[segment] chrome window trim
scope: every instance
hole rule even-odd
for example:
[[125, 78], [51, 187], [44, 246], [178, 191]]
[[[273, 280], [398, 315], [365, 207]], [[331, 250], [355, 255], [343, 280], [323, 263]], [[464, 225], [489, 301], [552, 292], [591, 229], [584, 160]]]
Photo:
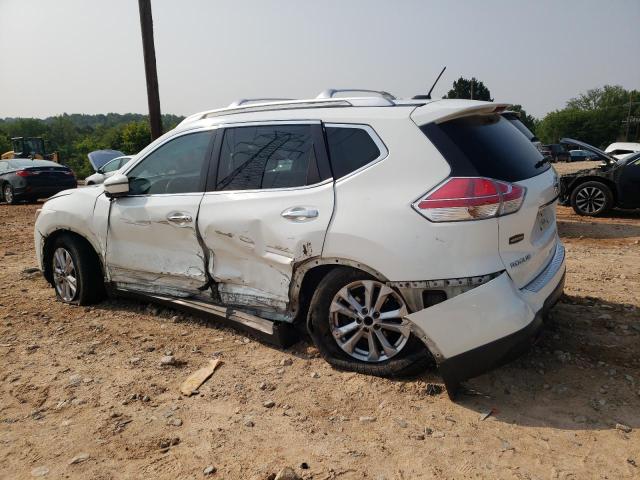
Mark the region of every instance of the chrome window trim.
[[220, 190], [214, 191], [204, 192], [205, 196], [215, 194], [217, 195], [224, 194], [256, 193], [272, 192], [295, 191], [319, 187], [329, 183], [333, 183], [333, 178], [329, 178], [318, 183], [296, 187], [268, 188], [270, 189], [232, 190]]
[[[380, 151], [380, 155], [368, 163], [335, 181], [338, 184], [377, 163], [385, 159], [389, 155], [389, 151], [384, 143], [375, 130], [369, 124], [345, 123], [324, 123], [325, 128], [329, 127], [348, 128], [364, 130], [368, 134]], [[327, 144], [327, 152], [330, 158], [330, 152]]]
[[296, 119], [294, 120], [260, 120], [254, 121], [250, 120], [244, 121], [229, 121], [216, 124], [217, 127], [224, 128], [236, 128], [245, 126], [249, 127], [256, 126], [279, 125], [294, 125], [298, 124], [307, 125], [316, 125], [321, 123], [321, 120], [317, 119], [302, 119], [300, 120]]

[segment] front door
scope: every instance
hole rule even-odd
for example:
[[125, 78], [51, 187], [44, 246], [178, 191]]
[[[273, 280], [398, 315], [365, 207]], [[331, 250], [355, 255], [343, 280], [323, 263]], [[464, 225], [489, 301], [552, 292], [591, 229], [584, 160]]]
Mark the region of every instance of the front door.
[[209, 185], [201, 204], [198, 225], [207, 248], [210, 252], [210, 272], [217, 285], [221, 300], [228, 305], [251, 306], [259, 309], [282, 311], [287, 307], [293, 270], [297, 263], [320, 256], [326, 232], [333, 212], [334, 192], [320, 122], [286, 122], [282, 123], [257, 124], [225, 128], [218, 143], [218, 169], [210, 176]]
[[129, 182], [129, 195], [112, 200], [110, 211], [106, 250], [106, 264], [110, 278], [118, 288], [180, 296], [188, 296], [198, 292], [198, 288], [207, 283], [205, 260], [196, 229], [199, 208], [203, 195], [211, 148], [215, 131], [209, 130], [174, 137], [161, 145], [126, 172]]
[[619, 180], [620, 196], [621, 202], [625, 207], [632, 208], [640, 208], [640, 157], [633, 160], [629, 160], [622, 170]]

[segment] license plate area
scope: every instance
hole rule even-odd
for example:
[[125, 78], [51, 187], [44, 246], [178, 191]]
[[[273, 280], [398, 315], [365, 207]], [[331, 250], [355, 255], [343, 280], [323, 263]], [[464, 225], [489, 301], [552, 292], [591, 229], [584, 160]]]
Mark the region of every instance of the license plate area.
[[541, 236], [554, 227], [556, 223], [556, 214], [555, 201], [554, 203], [540, 207], [537, 213], [535, 224], [533, 229], [532, 236], [534, 241]]

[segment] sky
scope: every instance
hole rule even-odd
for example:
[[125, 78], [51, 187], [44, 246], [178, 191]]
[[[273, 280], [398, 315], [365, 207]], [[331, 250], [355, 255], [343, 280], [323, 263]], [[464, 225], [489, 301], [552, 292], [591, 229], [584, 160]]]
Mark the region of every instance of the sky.
[[[385, 90], [403, 98], [426, 92], [443, 66], [448, 67], [432, 96], [440, 99], [459, 76], [482, 79], [496, 101], [520, 104], [537, 118], [563, 106], [567, 100], [589, 89], [612, 83], [640, 90], [640, 0], [497, 0], [469, 1], [385, 0], [152, 0], [157, 65], [162, 112], [182, 115], [222, 107], [239, 98], [258, 97], [310, 98], [327, 88], [364, 88]], [[148, 112], [137, 0], [0, 0], [0, 118], [17, 116], [42, 117], [65, 113]]]

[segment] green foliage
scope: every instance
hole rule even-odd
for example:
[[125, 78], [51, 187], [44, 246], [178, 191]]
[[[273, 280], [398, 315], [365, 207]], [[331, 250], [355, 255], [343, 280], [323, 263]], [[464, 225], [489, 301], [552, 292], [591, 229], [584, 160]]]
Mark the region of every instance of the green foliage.
[[459, 79], [453, 82], [453, 88], [442, 98], [457, 99], [469, 99], [478, 100], [493, 101], [489, 90], [483, 83], [474, 77], [470, 80], [460, 77]]
[[[86, 155], [92, 151], [102, 149], [116, 149], [128, 154], [136, 154], [150, 142], [151, 138], [147, 116], [139, 114], [122, 114], [111, 113], [97, 115], [75, 114], [65, 114], [44, 119], [22, 118], [14, 118], [0, 119], [0, 153], [12, 150], [11, 137], [20, 136], [40, 136], [44, 138], [46, 153], [57, 151], [61, 162], [71, 167], [80, 179], [94, 173]], [[184, 117], [173, 115], [163, 115], [162, 121], [165, 131], [174, 128]]]
[[[545, 143], [557, 143], [561, 138], [565, 137], [577, 139], [604, 149], [609, 144], [617, 140], [639, 141], [640, 137], [640, 124], [637, 120], [640, 116], [640, 91], [636, 90], [629, 91], [620, 86], [613, 86], [607, 85], [602, 88], [592, 89], [569, 100], [564, 109], [554, 111], [546, 115], [537, 125], [536, 134]], [[628, 139], [626, 122], [630, 112], [631, 119]]]
[[125, 124], [121, 133], [122, 144], [121, 144], [123, 151], [132, 152], [137, 153], [150, 143], [151, 139], [151, 135], [149, 123], [144, 121], [137, 122], [133, 122]]

